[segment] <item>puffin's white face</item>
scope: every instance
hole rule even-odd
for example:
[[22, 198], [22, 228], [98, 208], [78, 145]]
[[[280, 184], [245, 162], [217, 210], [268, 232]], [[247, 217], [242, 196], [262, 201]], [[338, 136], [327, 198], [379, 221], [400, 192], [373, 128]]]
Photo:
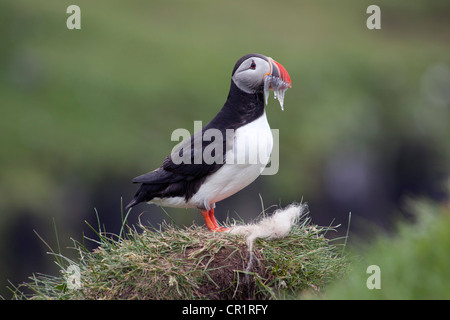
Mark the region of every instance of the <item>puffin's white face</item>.
[[273, 90], [275, 99], [279, 100], [282, 110], [283, 108], [284, 95], [287, 89], [291, 87], [291, 82], [289, 74], [281, 64], [269, 57], [264, 56], [260, 54], [248, 54], [239, 59], [235, 66], [232, 76], [232, 80], [237, 87], [244, 92], [251, 94], [259, 92], [264, 92], [266, 105], [269, 94], [269, 90]]
[[261, 58], [257, 57], [250, 57], [242, 62], [233, 75], [232, 79], [238, 88], [247, 93], [254, 93], [258, 91], [262, 91], [264, 84], [264, 76], [270, 74], [271, 74], [272, 70], [271, 66], [271, 62]]

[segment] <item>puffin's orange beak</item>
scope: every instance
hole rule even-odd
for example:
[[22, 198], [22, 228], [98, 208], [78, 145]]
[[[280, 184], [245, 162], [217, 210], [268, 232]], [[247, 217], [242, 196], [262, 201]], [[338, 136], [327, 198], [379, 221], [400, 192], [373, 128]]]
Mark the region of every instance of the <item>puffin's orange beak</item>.
[[284, 110], [283, 104], [284, 102], [284, 96], [287, 89], [292, 87], [291, 80], [289, 75], [285, 68], [279, 63], [272, 59], [273, 58], [268, 57], [269, 67], [270, 69], [268, 73], [264, 74], [263, 78], [264, 82], [264, 91], [265, 103], [268, 104], [269, 90], [273, 90], [275, 99], [278, 99], [280, 103], [281, 109]]
[[291, 88], [291, 80], [289, 75], [285, 68], [279, 63], [276, 61], [272, 59], [272, 75], [280, 78], [285, 82], [288, 84], [288, 88]]

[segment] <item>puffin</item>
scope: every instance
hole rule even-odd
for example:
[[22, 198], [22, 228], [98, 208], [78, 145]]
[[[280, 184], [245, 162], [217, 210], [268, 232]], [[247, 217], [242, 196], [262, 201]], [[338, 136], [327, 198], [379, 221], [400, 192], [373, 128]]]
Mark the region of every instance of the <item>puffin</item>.
[[273, 136], [266, 115], [265, 108], [270, 90], [274, 91], [275, 99], [278, 99], [283, 111], [284, 93], [291, 85], [291, 79], [285, 68], [279, 63], [271, 58], [261, 54], [254, 53], [245, 55], [238, 60], [233, 68], [228, 96], [223, 106], [214, 118], [198, 131], [178, 144], [164, 160], [161, 167], [132, 179], [132, 183], [140, 183], [132, 201], [126, 206], [126, 211], [142, 202], [168, 207], [185, 208], [197, 208], [202, 213], [207, 229], [216, 232], [224, 232], [230, 229], [219, 226], [214, 215], [215, 203], [227, 198], [251, 184], [261, 173], [269, 162], [273, 144]]

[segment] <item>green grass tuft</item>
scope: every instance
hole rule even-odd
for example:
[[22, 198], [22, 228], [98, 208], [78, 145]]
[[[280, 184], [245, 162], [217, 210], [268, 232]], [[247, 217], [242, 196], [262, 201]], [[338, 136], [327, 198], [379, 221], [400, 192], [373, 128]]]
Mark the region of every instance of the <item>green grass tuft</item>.
[[[87, 250], [82, 243], [74, 241], [74, 248], [78, 253], [78, 261], [71, 261], [59, 254], [52, 252], [61, 268], [61, 274], [57, 276], [38, 274], [33, 275], [30, 282], [22, 284], [13, 290], [17, 299], [279, 299], [288, 298], [305, 291], [319, 291], [332, 280], [341, 277], [345, 272], [347, 265], [346, 259], [340, 255], [340, 249], [324, 236], [334, 227], [321, 227], [310, 224], [310, 218], [304, 218], [295, 225], [287, 237], [275, 240], [258, 240], [254, 243], [253, 250], [254, 259], [250, 270], [246, 270], [250, 256], [245, 237], [221, 233], [211, 233], [203, 227], [194, 225], [188, 228], [183, 228], [166, 224], [160, 229], [151, 228], [141, 225], [121, 231], [121, 237], [96, 230], [98, 239], [88, 239], [97, 243], [98, 247], [92, 251]], [[72, 288], [68, 282], [71, 278], [66, 271], [70, 264], [80, 269], [80, 287]]]
[[[409, 202], [409, 206], [415, 213], [415, 222], [399, 221], [395, 235], [380, 235], [372, 243], [353, 250], [351, 254], [356, 259], [349, 259], [351, 266], [346, 277], [334, 283], [325, 290], [324, 299], [404, 299], [408, 300], [419, 299], [450, 299], [450, 261], [449, 257], [450, 249], [450, 207], [448, 203], [439, 203], [428, 200], [415, 200]], [[379, 288], [369, 288], [367, 282], [373, 273], [367, 268], [373, 265], [379, 266]]]

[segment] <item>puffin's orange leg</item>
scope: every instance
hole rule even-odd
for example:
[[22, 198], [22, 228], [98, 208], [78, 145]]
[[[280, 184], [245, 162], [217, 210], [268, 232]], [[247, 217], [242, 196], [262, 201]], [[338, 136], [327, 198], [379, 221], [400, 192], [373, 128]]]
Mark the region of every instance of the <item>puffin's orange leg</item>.
[[216, 229], [220, 227], [219, 226], [215, 218], [214, 213], [214, 208], [212, 208], [212, 209], [208, 211], [210, 221], [211, 221], [216, 228]]
[[216, 231], [217, 227], [218, 229], [217, 223], [214, 218], [214, 222], [212, 221], [211, 220], [210, 215], [210, 211], [204, 211], [202, 210], [201, 212], [205, 222], [207, 228], [212, 231]]
[[228, 230], [228, 228], [224, 228], [219, 226], [215, 218], [214, 213], [214, 209], [210, 209], [209, 211], [201, 211], [204, 219], [205, 221], [205, 223], [209, 230], [217, 232], [223, 232]]

